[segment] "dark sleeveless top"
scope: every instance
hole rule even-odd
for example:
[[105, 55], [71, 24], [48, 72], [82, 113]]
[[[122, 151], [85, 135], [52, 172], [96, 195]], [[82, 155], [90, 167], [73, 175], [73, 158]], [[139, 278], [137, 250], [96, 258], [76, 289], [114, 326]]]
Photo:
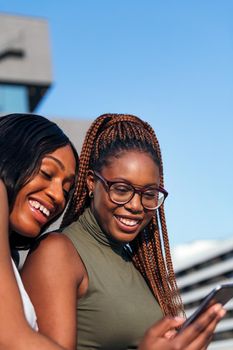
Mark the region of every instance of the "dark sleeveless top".
[[89, 349], [116, 350], [137, 349], [137, 345], [147, 328], [162, 317], [162, 313], [159, 306], [146, 283], [140, 273], [134, 266], [129, 255], [122, 244], [114, 241], [103, 233], [97, 223], [89, 208], [88, 208], [79, 219], [64, 230], [64, 234], [70, 238], [77, 250], [84, 264], [88, 274], [88, 290], [85, 296], [79, 299], [77, 309], [78, 336], [77, 350]]

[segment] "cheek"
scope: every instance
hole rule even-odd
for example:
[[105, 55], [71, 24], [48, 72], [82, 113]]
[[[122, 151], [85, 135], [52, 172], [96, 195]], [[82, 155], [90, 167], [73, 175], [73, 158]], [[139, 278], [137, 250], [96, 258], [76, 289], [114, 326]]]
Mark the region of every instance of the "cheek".
[[154, 212], [148, 213], [150, 212], [146, 213], [145, 218], [144, 224], [143, 228], [148, 225], [151, 221], [155, 214]]
[[97, 196], [94, 196], [93, 203], [93, 204], [95, 211], [98, 215], [98, 217], [101, 217], [104, 222], [104, 220], [106, 217], [107, 216], [112, 212], [111, 203], [109, 203], [109, 201], [105, 194], [101, 194]]
[[21, 206], [23, 202], [22, 197], [23, 199], [23, 192], [24, 191], [20, 190], [17, 195], [14, 202], [11, 213], [13, 214], [19, 210], [20, 210], [20, 206]]
[[16, 219], [16, 221], [18, 217], [23, 215], [25, 211], [25, 202], [26, 204], [24, 193], [21, 191], [20, 191], [17, 196], [15, 200], [9, 217], [10, 217], [10, 221], [12, 218], [12, 220]]
[[93, 192], [93, 196], [92, 204], [94, 205], [95, 211], [96, 211], [100, 214], [108, 209], [109, 204], [109, 200], [108, 193], [101, 187], [99, 183], [97, 183], [95, 188]]
[[20, 225], [22, 218], [24, 218], [26, 214], [27, 216], [28, 210], [28, 203], [27, 194], [30, 192], [31, 188], [31, 182], [21, 188], [17, 194], [9, 217], [11, 226], [12, 224], [13, 226], [15, 222], [16, 225]]
[[100, 190], [94, 192], [94, 197], [92, 201], [92, 206], [91, 204], [92, 211], [97, 219], [100, 225], [101, 226], [105, 228], [109, 225], [113, 218], [114, 210], [116, 207], [116, 205], [110, 201], [110, 200], [107, 193], [101, 189], [98, 189]]

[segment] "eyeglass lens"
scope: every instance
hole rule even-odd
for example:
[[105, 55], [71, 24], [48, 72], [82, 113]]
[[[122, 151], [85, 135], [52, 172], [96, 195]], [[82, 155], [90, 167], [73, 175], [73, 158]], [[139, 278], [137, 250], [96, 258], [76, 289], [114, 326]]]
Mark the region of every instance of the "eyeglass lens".
[[115, 183], [110, 186], [110, 189], [109, 194], [112, 201], [117, 203], [120, 204], [124, 204], [130, 201], [133, 197], [136, 192], [141, 194], [141, 201], [143, 206], [148, 209], [155, 209], [157, 208], [163, 203], [164, 199], [164, 194], [158, 190], [156, 189], [149, 189], [145, 191], [143, 191], [137, 190], [130, 185], [129, 184], [121, 183]]

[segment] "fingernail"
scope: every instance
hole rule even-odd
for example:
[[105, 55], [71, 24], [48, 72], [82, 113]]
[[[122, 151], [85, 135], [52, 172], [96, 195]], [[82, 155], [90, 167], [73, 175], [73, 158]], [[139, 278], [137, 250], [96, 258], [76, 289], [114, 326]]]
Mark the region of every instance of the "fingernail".
[[227, 310], [223, 309], [219, 312], [220, 316], [220, 317], [224, 317], [226, 313], [226, 311]]
[[185, 319], [185, 318], [177, 316], [173, 318], [175, 319], [175, 320], [179, 322], [186, 320]]
[[221, 310], [222, 306], [219, 302], [218, 304], [215, 305], [214, 310], [216, 312], [217, 312]]

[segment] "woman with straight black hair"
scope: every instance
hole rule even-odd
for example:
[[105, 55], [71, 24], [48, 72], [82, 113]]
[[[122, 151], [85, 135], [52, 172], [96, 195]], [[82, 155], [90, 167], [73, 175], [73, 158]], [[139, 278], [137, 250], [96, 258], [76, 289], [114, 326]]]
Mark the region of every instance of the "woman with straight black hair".
[[63, 211], [68, 201], [70, 192], [74, 186], [78, 165], [78, 156], [76, 151], [69, 139], [55, 123], [41, 116], [30, 114], [20, 114], [16, 113], [0, 117], [0, 225], [1, 229], [0, 240], [0, 274], [1, 278], [0, 289], [0, 349], [55, 349], [62, 349], [59, 346], [37, 333], [38, 329], [36, 315], [32, 304], [25, 290], [15, 264], [10, 258], [8, 241], [9, 237], [12, 250], [19, 248], [28, 248], [47, 227], [58, 218]]
[[59, 148], [69, 145], [75, 157], [78, 166], [78, 157], [77, 152], [69, 139], [57, 125], [57, 124], [41, 116], [30, 114], [23, 114], [16, 113], [0, 117], [0, 176], [4, 182], [7, 188], [9, 207], [11, 210], [17, 194], [18, 192], [39, 170], [43, 157]]

